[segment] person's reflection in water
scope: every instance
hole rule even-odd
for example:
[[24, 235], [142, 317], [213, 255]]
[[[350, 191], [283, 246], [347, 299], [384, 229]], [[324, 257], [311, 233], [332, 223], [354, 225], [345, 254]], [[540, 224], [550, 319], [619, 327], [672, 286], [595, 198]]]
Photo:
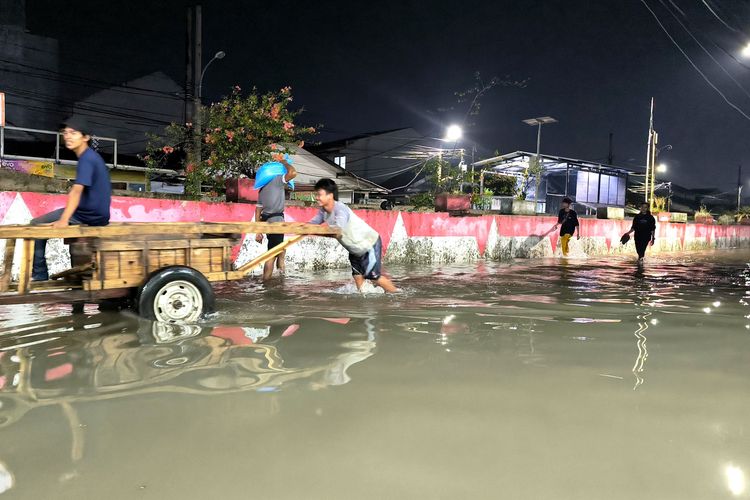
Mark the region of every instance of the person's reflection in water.
[[651, 315], [650, 305], [652, 288], [645, 271], [640, 258], [634, 273], [634, 285], [635, 290], [634, 305], [638, 313], [636, 317], [636, 321], [638, 326], [634, 334], [637, 340], [636, 344], [637, 354], [632, 370], [636, 380], [633, 389], [634, 391], [645, 382], [643, 376], [645, 369], [645, 364], [648, 357], [647, 340], [645, 333], [649, 326], [649, 318]]

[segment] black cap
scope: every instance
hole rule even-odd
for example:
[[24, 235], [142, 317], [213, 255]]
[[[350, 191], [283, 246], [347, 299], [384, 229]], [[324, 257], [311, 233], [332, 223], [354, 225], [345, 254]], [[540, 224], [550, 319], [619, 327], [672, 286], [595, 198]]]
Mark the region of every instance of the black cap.
[[79, 115], [73, 115], [61, 123], [60, 130], [68, 127], [82, 133], [84, 135], [91, 135], [91, 130], [87, 119]]

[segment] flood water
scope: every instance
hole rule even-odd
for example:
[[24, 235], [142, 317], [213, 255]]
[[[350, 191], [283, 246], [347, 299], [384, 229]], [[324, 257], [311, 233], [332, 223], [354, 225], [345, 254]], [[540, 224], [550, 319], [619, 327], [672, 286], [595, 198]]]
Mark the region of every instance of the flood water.
[[750, 265], [750, 253], [728, 252], [653, 257], [640, 270], [629, 257], [564, 261], [553, 260], [388, 269], [405, 292], [395, 296], [350, 294], [347, 271], [292, 274], [266, 288], [253, 279], [218, 286], [218, 313], [199, 327], [185, 328], [148, 323], [127, 312], [100, 312], [93, 306], [74, 316], [67, 305], [0, 307], [0, 490], [2, 498], [149, 499], [205, 498], [312, 499], [455, 499], [459, 498], [560, 499], [709, 499], [750, 497]]

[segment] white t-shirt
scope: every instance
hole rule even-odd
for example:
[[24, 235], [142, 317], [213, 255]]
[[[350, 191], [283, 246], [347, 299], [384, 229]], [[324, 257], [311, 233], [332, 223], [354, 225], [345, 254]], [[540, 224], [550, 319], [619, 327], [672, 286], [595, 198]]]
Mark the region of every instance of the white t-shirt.
[[339, 228], [342, 232], [339, 241], [350, 253], [359, 256], [366, 254], [375, 244], [379, 238], [379, 234], [364, 221], [359, 217], [347, 206], [343, 203], [336, 201], [333, 210], [330, 214], [321, 207], [318, 213], [310, 222], [312, 224], [321, 224], [325, 222], [331, 227]]

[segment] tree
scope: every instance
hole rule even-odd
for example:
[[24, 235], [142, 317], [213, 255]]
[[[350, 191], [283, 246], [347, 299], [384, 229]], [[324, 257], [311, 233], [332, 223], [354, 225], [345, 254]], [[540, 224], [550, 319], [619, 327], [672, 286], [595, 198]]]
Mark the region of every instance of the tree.
[[[226, 179], [243, 175], [250, 176], [261, 163], [282, 159], [290, 144], [304, 145], [303, 137], [315, 133], [315, 127], [299, 127], [293, 122], [302, 110], [293, 111], [288, 108], [293, 99], [290, 87], [261, 95], [255, 88], [247, 96], [243, 96], [239, 86], [235, 86], [230, 94], [218, 102], [201, 108], [200, 116], [203, 135], [199, 141], [194, 141], [193, 123], [168, 125], [162, 137], [151, 136], [143, 161], [151, 168], [161, 168], [176, 164], [184, 170], [186, 181], [186, 193], [200, 196], [199, 188], [203, 184], [213, 186], [215, 190], [222, 190]], [[201, 149], [200, 162], [194, 162], [196, 142]]]

